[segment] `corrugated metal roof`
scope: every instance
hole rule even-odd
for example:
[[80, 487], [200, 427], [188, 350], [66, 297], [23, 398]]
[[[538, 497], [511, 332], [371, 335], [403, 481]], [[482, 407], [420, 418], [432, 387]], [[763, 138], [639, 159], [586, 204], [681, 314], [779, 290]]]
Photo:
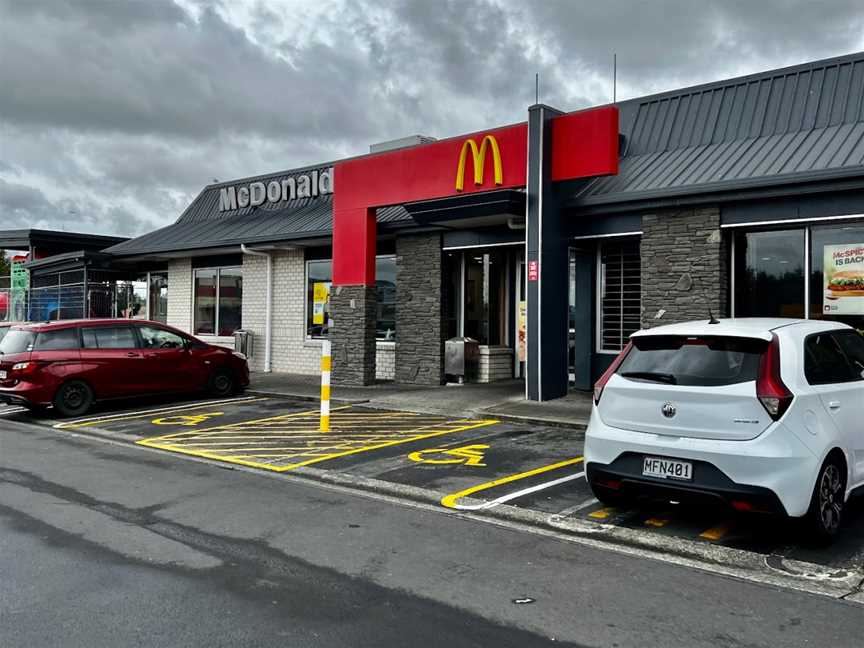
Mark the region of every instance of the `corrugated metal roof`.
[[[230, 181], [205, 187], [174, 224], [111, 247], [105, 251], [117, 255], [131, 255], [232, 246], [255, 243], [274, 242], [328, 236], [332, 234], [332, 195], [295, 199], [232, 210], [220, 211], [220, 189], [230, 186], [239, 187], [257, 181], [266, 183], [297, 177], [315, 170], [324, 171], [329, 164]], [[411, 217], [400, 205], [377, 210], [378, 223], [391, 226], [403, 221], [411, 222]]]
[[851, 55], [743, 77], [621, 103], [621, 123], [625, 144], [618, 175], [599, 179], [583, 186], [574, 204], [612, 203], [690, 193], [860, 175], [864, 175], [864, 52]]
[[[730, 191], [746, 188], [864, 175], [864, 52], [627, 101], [619, 104], [624, 145], [619, 174], [579, 184], [570, 204], [576, 207], [672, 197], [711, 191]], [[326, 169], [329, 164], [231, 181], [206, 187], [173, 225], [107, 249], [113, 254], [141, 254], [328, 236], [332, 229], [332, 196], [298, 199], [223, 212], [219, 211], [219, 189], [261, 181], [267, 183]], [[378, 223], [392, 227], [413, 222], [401, 205], [378, 210]]]
[[[206, 211], [200, 209], [200, 204], [192, 213], [188, 208], [176, 223], [107, 249], [106, 252], [117, 255], [133, 255], [209, 248], [269, 242], [285, 241], [332, 235], [332, 195], [313, 199], [303, 199], [281, 203], [285, 207], [247, 209], [225, 216], [206, 218]], [[389, 224], [411, 219], [403, 207], [397, 206], [378, 210], [378, 222]]]

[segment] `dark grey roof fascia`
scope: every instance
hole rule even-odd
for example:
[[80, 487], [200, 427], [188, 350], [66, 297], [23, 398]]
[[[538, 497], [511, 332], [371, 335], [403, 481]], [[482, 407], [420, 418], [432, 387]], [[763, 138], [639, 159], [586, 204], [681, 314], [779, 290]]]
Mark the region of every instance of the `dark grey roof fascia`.
[[74, 267], [82, 267], [96, 263], [107, 262], [112, 256], [103, 252], [96, 252], [89, 250], [76, 250], [26, 262], [23, 266], [30, 271], [37, 274], [53, 271], [62, 271]]
[[35, 229], [0, 230], [0, 247], [8, 247], [13, 248], [17, 245], [76, 245], [87, 244], [87, 248], [99, 249], [127, 241], [128, 237], [121, 237], [62, 231]]
[[[285, 210], [267, 212], [210, 221], [178, 222], [119, 245], [109, 248], [104, 252], [117, 256], [132, 256], [216, 248], [237, 247], [241, 244], [290, 243], [295, 242], [301, 246], [303, 241], [332, 237], [332, 214], [329, 200], [306, 205], [293, 211]], [[401, 206], [378, 209], [379, 230], [386, 233], [406, 222], [414, 224], [412, 219]]]
[[669, 209], [678, 207], [704, 205], [719, 205], [744, 201], [776, 199], [793, 196], [864, 189], [864, 177], [858, 176], [839, 180], [834, 179], [782, 185], [772, 183], [744, 188], [723, 189], [716, 187], [702, 187], [703, 191], [683, 190], [673, 195], [668, 192], [661, 197], [641, 196], [630, 199], [588, 204], [576, 202], [564, 205], [565, 209], [575, 210], [580, 215], [588, 216], [637, 211], [643, 213], [649, 210]]
[[601, 195], [596, 195], [581, 199], [577, 198], [567, 203], [568, 207], [588, 206], [670, 198], [685, 195], [742, 191], [750, 189], [766, 187], [778, 187], [777, 194], [789, 194], [791, 185], [803, 185], [809, 183], [859, 178], [864, 185], [864, 168], [857, 167], [853, 169], [829, 169], [820, 171], [725, 181], [696, 185]]

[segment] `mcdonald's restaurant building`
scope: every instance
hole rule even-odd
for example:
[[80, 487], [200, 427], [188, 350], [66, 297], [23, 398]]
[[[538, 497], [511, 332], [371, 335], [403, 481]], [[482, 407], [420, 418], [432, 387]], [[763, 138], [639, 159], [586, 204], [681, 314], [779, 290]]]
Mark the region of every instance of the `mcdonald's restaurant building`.
[[368, 155], [207, 186], [173, 225], [107, 248], [115, 266], [157, 273], [167, 278], [167, 322], [206, 339], [230, 345], [235, 329], [250, 330], [255, 340], [250, 362], [253, 370], [316, 374], [322, 338], [334, 342], [334, 382], [360, 385], [382, 380], [428, 385], [443, 384], [445, 339], [464, 336], [479, 341], [479, 381], [524, 379], [526, 398], [542, 400], [589, 388], [623, 346], [628, 335], [639, 328], [714, 315], [836, 318], [864, 329], [864, 54], [856, 54], [567, 113], [542, 104], [528, 107], [526, 122], [435, 141], [420, 136], [373, 147]]

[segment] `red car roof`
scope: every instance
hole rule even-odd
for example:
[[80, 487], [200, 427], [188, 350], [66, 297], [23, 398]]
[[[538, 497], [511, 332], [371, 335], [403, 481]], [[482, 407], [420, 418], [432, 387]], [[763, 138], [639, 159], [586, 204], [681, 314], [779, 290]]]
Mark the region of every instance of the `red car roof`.
[[91, 326], [96, 325], [129, 325], [130, 323], [143, 324], [152, 324], [157, 326], [164, 327], [162, 323], [145, 320], [138, 319], [134, 320], [119, 318], [106, 318], [102, 319], [87, 319], [35, 322], [19, 323], [10, 325], [23, 329], [35, 331], [57, 330], [76, 327], [83, 325]]

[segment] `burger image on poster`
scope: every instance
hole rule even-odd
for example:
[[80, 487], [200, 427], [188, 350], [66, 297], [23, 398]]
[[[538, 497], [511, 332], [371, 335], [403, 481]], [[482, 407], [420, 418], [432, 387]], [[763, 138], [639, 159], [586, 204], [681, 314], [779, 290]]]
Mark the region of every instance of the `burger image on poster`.
[[848, 314], [864, 314], [864, 244], [847, 244], [843, 245], [828, 245], [824, 247], [824, 285], [823, 312], [833, 314], [843, 315]]
[[829, 282], [828, 288], [833, 297], [849, 297], [854, 296], [859, 297], [864, 296], [864, 270], [845, 270], [836, 272]]

